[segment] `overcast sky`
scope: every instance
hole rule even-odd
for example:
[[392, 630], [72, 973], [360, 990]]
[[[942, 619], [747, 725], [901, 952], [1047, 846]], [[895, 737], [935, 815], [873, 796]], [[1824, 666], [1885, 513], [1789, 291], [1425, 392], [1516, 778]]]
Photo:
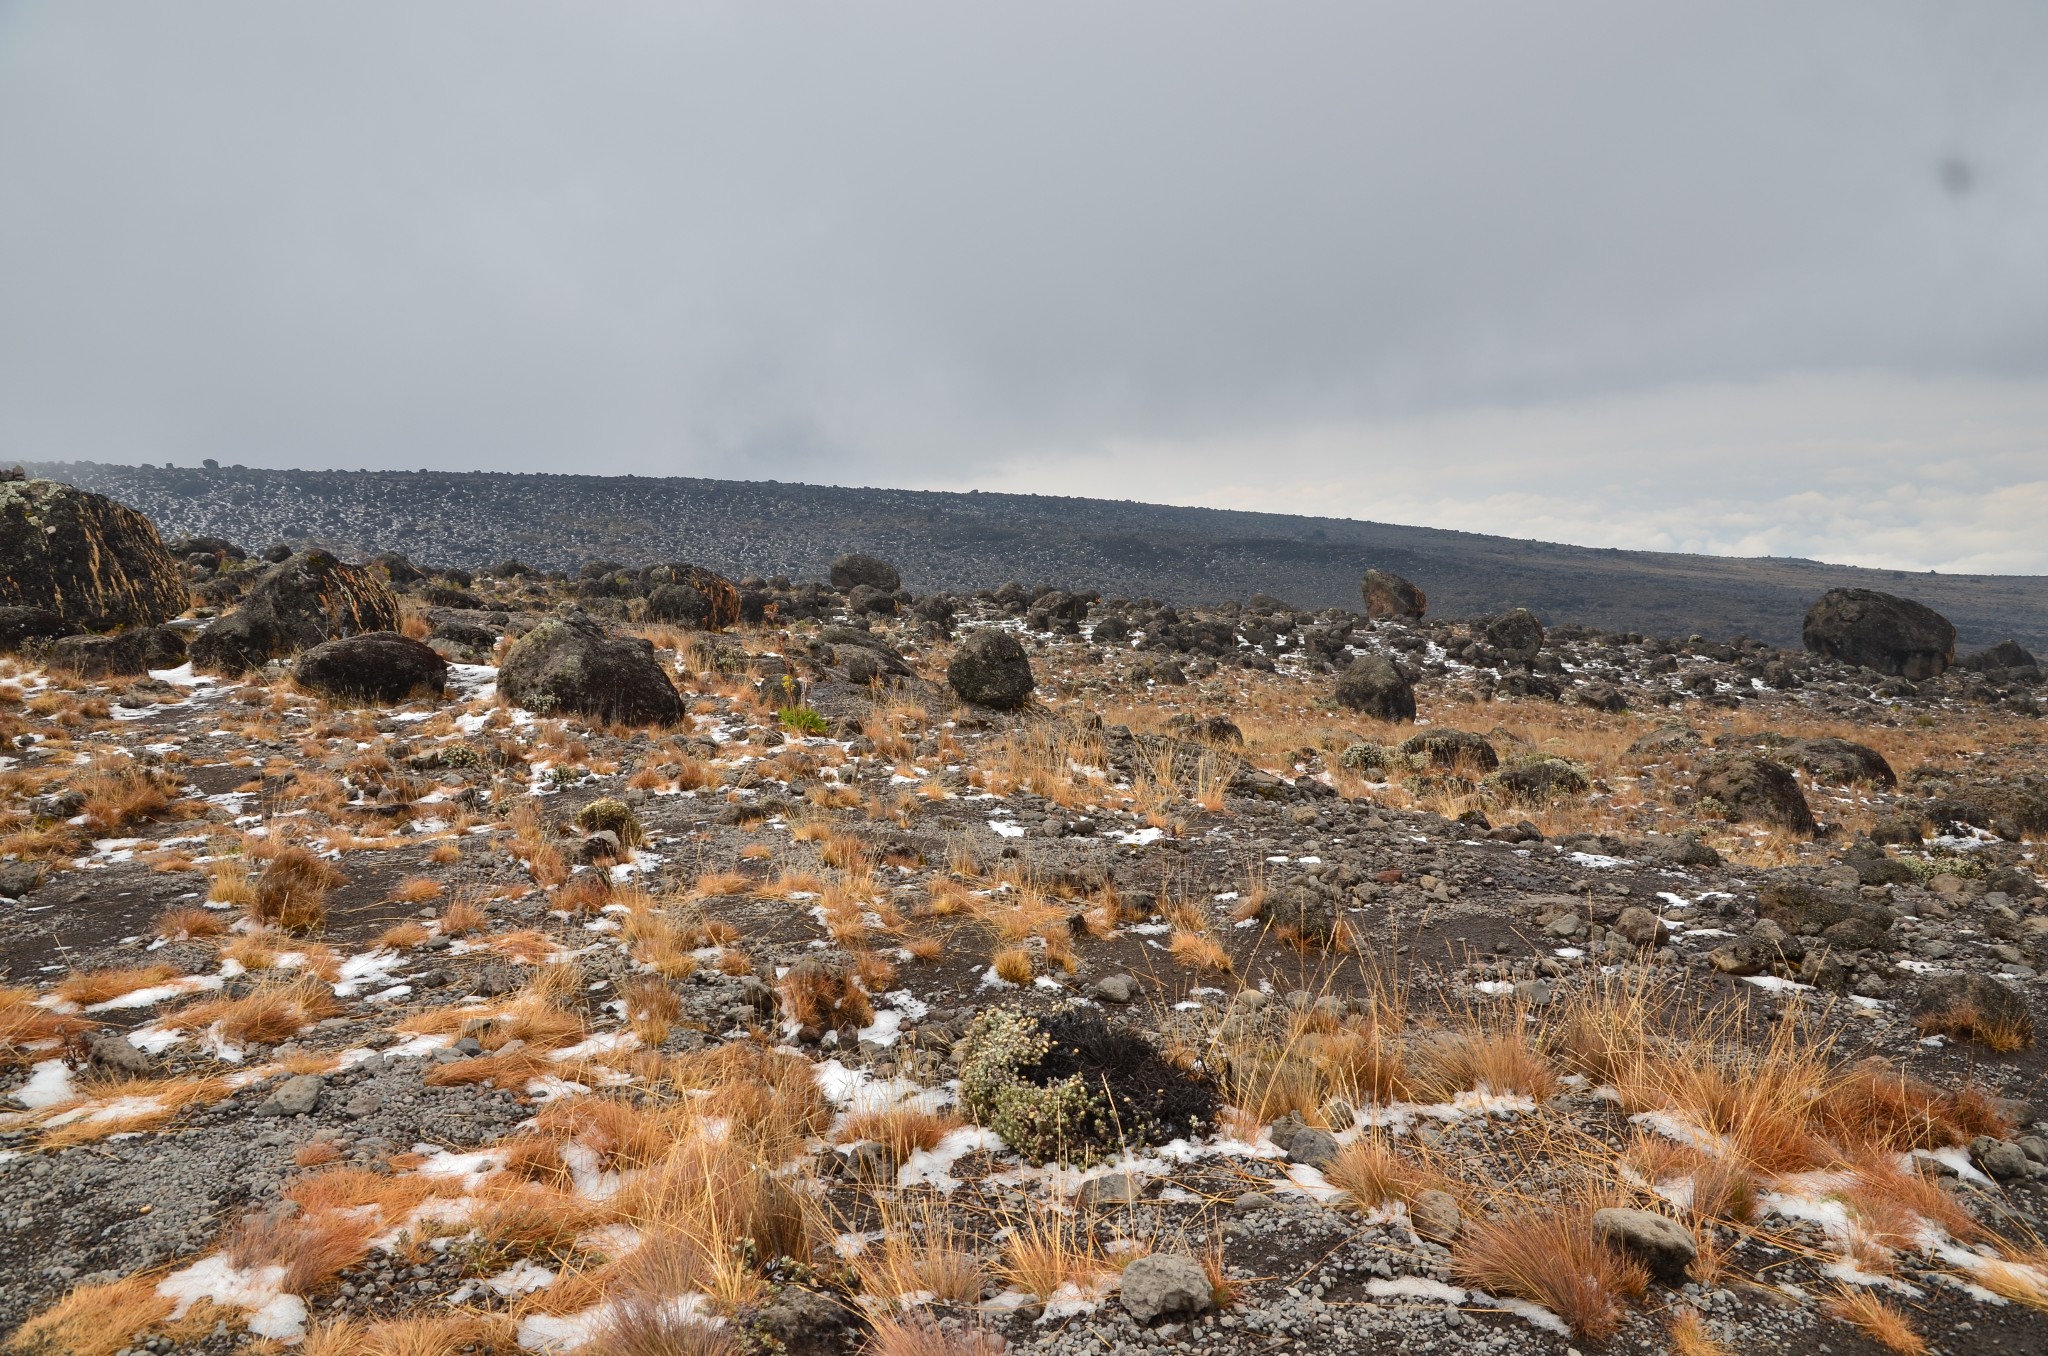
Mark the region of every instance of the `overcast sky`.
[[1947, 569], [2048, 573], [2048, 5], [2005, 4], [1284, 3], [622, 3], [0, 2], [0, 457], [615, 472], [1083, 494], [1363, 517], [1578, 542]]

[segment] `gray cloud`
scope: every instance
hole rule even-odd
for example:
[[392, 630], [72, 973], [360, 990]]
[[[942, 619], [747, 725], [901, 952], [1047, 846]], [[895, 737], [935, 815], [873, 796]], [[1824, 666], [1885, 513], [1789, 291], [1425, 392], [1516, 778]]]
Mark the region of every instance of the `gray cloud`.
[[0, 447], [14, 457], [608, 471], [1020, 488], [1327, 511], [1606, 544], [1810, 554], [1863, 563], [2048, 571], [2034, 532], [2048, 449], [2048, 13], [2037, 6], [1488, 4], [585, 5], [357, 3], [340, 9], [200, 1], [186, 5], [21, 3], [0, 11]]

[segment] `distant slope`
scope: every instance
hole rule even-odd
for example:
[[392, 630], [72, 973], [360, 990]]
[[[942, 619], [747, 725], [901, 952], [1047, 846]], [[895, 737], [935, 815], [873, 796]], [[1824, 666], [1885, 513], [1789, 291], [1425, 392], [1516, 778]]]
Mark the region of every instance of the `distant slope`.
[[869, 550], [896, 561], [913, 590], [969, 590], [1013, 579], [1192, 603], [1267, 592], [1301, 606], [1358, 605], [1357, 579], [1369, 565], [1407, 575], [1427, 591], [1434, 615], [1467, 616], [1526, 605], [1544, 618], [1661, 635], [1749, 636], [1795, 646], [1804, 610], [1825, 590], [1839, 586], [1874, 587], [1916, 598], [1954, 620], [1968, 648], [2012, 637], [2039, 653], [2048, 653], [2048, 577], [1905, 574], [1789, 559], [1745, 559], [1576, 547], [1421, 527], [1063, 497], [861, 489], [703, 479], [450, 473], [201, 470], [32, 462], [29, 471], [106, 492], [147, 512], [168, 532], [221, 534], [252, 547], [302, 537], [352, 553], [394, 548], [425, 562], [483, 566], [514, 555], [536, 566], [572, 569], [589, 559], [690, 559], [729, 572], [819, 577], [842, 550]]

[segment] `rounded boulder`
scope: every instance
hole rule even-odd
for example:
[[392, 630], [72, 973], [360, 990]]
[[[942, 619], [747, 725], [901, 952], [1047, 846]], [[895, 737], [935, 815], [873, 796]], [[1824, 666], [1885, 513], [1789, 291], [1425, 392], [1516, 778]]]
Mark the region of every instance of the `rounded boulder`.
[[683, 701], [656, 657], [652, 643], [643, 638], [611, 635], [597, 619], [578, 609], [544, 619], [511, 647], [499, 671], [499, 691], [515, 705], [540, 714], [572, 713], [603, 721], [630, 724], [674, 724], [683, 717]]
[[303, 689], [340, 700], [385, 703], [402, 701], [415, 696], [440, 696], [444, 689], [448, 663], [425, 643], [392, 631], [380, 631], [328, 640], [301, 653], [294, 665], [294, 680]]
[[1005, 631], [983, 630], [970, 635], [960, 646], [947, 670], [948, 682], [955, 694], [969, 704], [1003, 710], [1021, 708], [1037, 686], [1027, 653], [1015, 636]]
[[1423, 591], [1410, 581], [1399, 575], [1374, 568], [1367, 570], [1360, 584], [1366, 614], [1369, 619], [1395, 618], [1420, 621], [1426, 613], [1427, 599]]
[[862, 553], [848, 553], [835, 558], [830, 567], [829, 578], [833, 587], [845, 591], [862, 585], [891, 595], [902, 587], [900, 574], [894, 566], [875, 556]]
[[1354, 661], [1337, 682], [1334, 693], [1336, 701], [1346, 707], [1378, 720], [1393, 722], [1412, 722], [1417, 714], [1412, 684], [1391, 660], [1381, 655], [1369, 655]]

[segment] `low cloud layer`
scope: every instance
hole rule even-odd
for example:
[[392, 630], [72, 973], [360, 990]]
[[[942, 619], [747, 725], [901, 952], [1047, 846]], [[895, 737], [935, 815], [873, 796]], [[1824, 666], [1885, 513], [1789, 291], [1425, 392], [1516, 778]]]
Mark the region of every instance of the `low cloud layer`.
[[188, 5], [16, 3], [0, 18], [0, 455], [39, 459], [599, 471], [1034, 490], [1361, 516], [1602, 545], [1803, 556], [1890, 567], [2048, 573], [2048, 184], [2048, 11], [2028, 5], [1455, 6], [1332, 4], [753, 5], [361, 4], [329, 10], [200, 0]]

